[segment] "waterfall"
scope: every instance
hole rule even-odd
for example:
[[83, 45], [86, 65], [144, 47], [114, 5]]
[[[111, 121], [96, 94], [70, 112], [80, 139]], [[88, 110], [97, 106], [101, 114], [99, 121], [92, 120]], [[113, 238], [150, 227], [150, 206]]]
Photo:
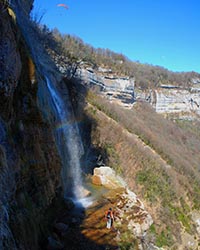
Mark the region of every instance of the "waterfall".
[[63, 163], [63, 168], [61, 173], [63, 185], [64, 192], [64, 196], [69, 196], [69, 189], [72, 189], [73, 194], [71, 195], [75, 196], [75, 199], [80, 199], [83, 195], [83, 187], [82, 183], [81, 172], [80, 159], [84, 152], [82, 142], [79, 133], [79, 129], [75, 121], [72, 106], [70, 101], [68, 91], [65, 95], [64, 101], [61, 95], [50, 80], [46, 76], [46, 83], [58, 116], [59, 125], [57, 128], [57, 143], [61, 156]]

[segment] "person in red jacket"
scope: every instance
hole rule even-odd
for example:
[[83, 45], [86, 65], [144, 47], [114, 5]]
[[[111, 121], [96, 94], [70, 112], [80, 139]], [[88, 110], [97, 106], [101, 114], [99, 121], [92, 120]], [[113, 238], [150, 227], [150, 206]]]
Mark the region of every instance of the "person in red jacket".
[[110, 208], [106, 211], [105, 215], [106, 221], [107, 219], [107, 223], [106, 227], [109, 229], [111, 229], [113, 226], [114, 216], [112, 210], [112, 208]]

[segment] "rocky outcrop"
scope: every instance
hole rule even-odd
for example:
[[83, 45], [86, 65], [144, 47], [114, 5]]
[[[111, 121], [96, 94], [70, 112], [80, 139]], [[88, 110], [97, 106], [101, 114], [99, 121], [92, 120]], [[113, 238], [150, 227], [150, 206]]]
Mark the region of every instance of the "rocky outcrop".
[[125, 188], [126, 187], [126, 183], [123, 180], [123, 179], [116, 175], [115, 171], [109, 167], [104, 166], [104, 167], [95, 168], [94, 171], [94, 175], [93, 173], [92, 180], [93, 184], [98, 185], [102, 185], [109, 189], [121, 188]]
[[150, 92], [146, 93], [141, 93], [137, 95], [137, 99], [141, 99], [147, 101], [155, 108], [156, 112], [161, 113], [176, 113], [181, 115], [187, 114], [187, 117], [190, 116], [189, 120], [195, 114], [199, 115], [200, 113], [200, 91], [198, 87], [196, 85], [194, 88], [188, 89], [182, 89], [177, 87], [171, 86], [166, 86], [155, 90], [151, 90]]
[[84, 64], [78, 68], [76, 72], [76, 77], [81, 80], [82, 84], [90, 88], [98, 88], [101, 94], [112, 102], [114, 102], [126, 108], [130, 108], [133, 106], [134, 102], [141, 99], [147, 101], [155, 108], [156, 112], [161, 113], [190, 113], [192, 116], [192, 113], [199, 115], [200, 113], [200, 88], [199, 79], [193, 79], [193, 84], [190, 89], [184, 89], [171, 85], [163, 85], [158, 89], [147, 92], [141, 92], [135, 93], [134, 82], [134, 78], [124, 77], [120, 77], [114, 74], [111, 69], [106, 69], [99, 67], [98, 69], [94, 69], [90, 67], [86, 67]]
[[76, 72], [76, 78], [80, 80], [83, 85], [90, 88], [95, 89], [99, 92], [98, 93], [102, 95], [111, 101], [119, 104], [127, 108], [131, 108], [134, 102], [134, 78], [131, 78], [127, 76], [120, 76], [116, 74], [113, 73], [111, 69], [106, 69], [99, 67], [98, 69], [94, 69], [90, 67], [87, 67], [83, 65], [83, 66], [79, 67]]
[[153, 221], [149, 213], [145, 209], [143, 204], [140, 199], [136, 195], [136, 194], [131, 191], [127, 188], [125, 183], [122, 178], [117, 175], [114, 170], [109, 167], [100, 167], [94, 169], [94, 173], [92, 179], [93, 184], [97, 185], [101, 185], [112, 191], [104, 195], [105, 198], [110, 199], [113, 207], [113, 202], [114, 204], [116, 217], [115, 222], [117, 226], [120, 234], [120, 228], [124, 227], [125, 224], [127, 228], [124, 230], [132, 232], [133, 235], [137, 237], [142, 237], [149, 228], [153, 222]]
[[110, 91], [119, 92], [123, 92], [133, 94], [134, 90], [134, 79], [132, 79], [128, 77], [120, 77], [113, 73], [111, 69], [106, 69], [100, 68], [96, 70], [92, 68], [81, 66], [83, 67], [78, 68], [76, 74], [84, 83], [91, 86], [94, 85], [99, 86], [101, 90], [108, 92]]
[[191, 112], [193, 111], [200, 115], [200, 95], [197, 91], [197, 93], [192, 93], [187, 90], [171, 90], [165, 91], [160, 90], [156, 91], [156, 97], [155, 106], [156, 112], [160, 113], [177, 112]]
[[132, 77], [126, 76], [122, 76], [118, 75], [112, 71], [112, 69], [103, 68], [101, 67], [95, 68], [87, 63], [82, 61], [78, 62], [71, 60], [64, 56], [56, 54], [56, 51], [48, 50], [49, 54], [53, 59], [59, 71], [65, 76], [70, 78], [74, 78], [87, 88], [95, 89], [99, 94], [101, 94], [112, 102], [116, 102], [123, 106], [127, 108], [131, 108], [133, 104], [135, 99], [134, 95], [134, 91], [135, 79]]
[[71, 58], [71, 60], [64, 56], [56, 54], [56, 52], [49, 49], [49, 53], [53, 59], [57, 67], [61, 73], [69, 77], [74, 77], [81, 81], [85, 86], [92, 87], [98, 87], [100, 91], [111, 92], [121, 92], [125, 93], [130, 94], [134, 97], [134, 78], [132, 78], [128, 76], [120, 76], [115, 73], [110, 69], [99, 67], [97, 69], [93, 67], [87, 63], [82, 61], [78, 62], [74, 62], [74, 66], [72, 60]]

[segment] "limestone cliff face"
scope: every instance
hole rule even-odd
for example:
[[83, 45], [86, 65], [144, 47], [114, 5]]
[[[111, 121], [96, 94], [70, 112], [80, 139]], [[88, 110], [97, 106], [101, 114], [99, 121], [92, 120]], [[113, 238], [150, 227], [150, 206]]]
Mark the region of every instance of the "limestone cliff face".
[[135, 81], [133, 77], [119, 75], [112, 71], [112, 69], [104, 68], [101, 67], [95, 68], [87, 63], [85, 62], [74, 62], [74, 64], [66, 57], [62, 55], [58, 55], [55, 51], [49, 50], [49, 54], [50, 54], [58, 69], [63, 75], [74, 78], [87, 88], [90, 88], [96, 91], [111, 101], [119, 104], [127, 108], [131, 108], [134, 102], [135, 97], [134, 96], [134, 89]]
[[121, 76], [114, 73], [111, 69], [107, 69], [99, 67], [98, 69], [94, 69], [83, 65], [78, 69], [76, 73], [76, 77], [81, 80], [82, 84], [83, 84], [88, 87], [93, 89], [97, 89], [99, 93], [106, 97], [108, 99], [113, 102], [115, 102], [127, 108], [131, 108], [134, 102], [134, 78], [131, 78], [127, 76]]
[[[47, 226], [47, 216], [45, 221], [44, 216], [48, 214], [48, 208], [54, 204], [54, 200], [57, 198], [61, 184], [60, 177], [61, 164], [50, 124], [43, 117], [38, 107], [37, 100], [38, 78], [41, 77], [37, 72], [29, 52], [20, 31], [17, 26], [14, 14], [6, 5], [0, 2], [0, 30], [1, 34], [0, 39], [0, 249], [39, 249], [39, 243], [43, 240], [38, 236], [44, 233]], [[23, 8], [27, 14], [32, 6], [32, 1], [12, 1], [11, 5], [15, 5], [20, 4]]]
[[187, 118], [191, 119], [193, 117], [200, 114], [200, 91], [199, 84], [195, 84], [191, 89], [182, 89], [171, 86], [168, 86], [160, 88], [156, 90], [151, 90], [147, 93], [141, 93], [137, 95], [138, 99], [142, 99], [147, 101], [155, 108], [156, 112], [166, 114], [164, 113], [170, 114], [174, 113], [178, 114], [183, 117], [183, 115], [187, 114]]
[[121, 92], [129, 94], [133, 96], [134, 96], [134, 86], [135, 82], [133, 77], [125, 76], [121, 76], [112, 71], [112, 69], [105, 68], [101, 67], [95, 68], [88, 63], [84, 62], [77, 62], [73, 65], [67, 57], [60, 55], [56, 54], [56, 52], [49, 49], [49, 53], [52, 57], [55, 62], [57, 67], [61, 73], [65, 75], [72, 76], [80, 80], [85, 86], [92, 87], [98, 87], [100, 91], [111, 92], [116, 92], [120, 93]]
[[200, 108], [199, 110], [200, 104], [200, 96], [198, 91], [192, 92], [188, 90], [176, 89], [160, 89], [155, 91], [154, 96], [155, 97], [151, 96], [151, 102], [155, 108], [157, 113], [164, 113], [185, 112], [190, 112], [195, 111], [198, 115], [200, 112]]
[[99, 67], [98, 70], [93, 69], [93, 68], [82, 66], [77, 71], [77, 76], [86, 84], [91, 86], [94, 85], [99, 86], [102, 90], [107, 92], [111, 91], [116, 92], [123, 92], [131, 94], [133, 94], [134, 88], [134, 79], [132, 79], [128, 77], [121, 77], [113, 73], [111, 69], [106, 69]]
[[200, 96], [199, 92], [191, 92], [187, 90], [160, 90], [156, 91], [156, 97], [155, 108], [158, 113], [162, 113], [167, 112], [165, 113], [178, 112], [194, 112], [198, 114], [200, 114]]

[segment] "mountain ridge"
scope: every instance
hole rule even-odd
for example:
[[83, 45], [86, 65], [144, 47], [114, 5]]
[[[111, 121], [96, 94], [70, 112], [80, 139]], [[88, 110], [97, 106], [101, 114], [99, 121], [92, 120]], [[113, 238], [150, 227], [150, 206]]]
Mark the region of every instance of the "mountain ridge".
[[[61, 34], [57, 29], [49, 30], [47, 26], [40, 26], [41, 34], [41, 38], [42, 42], [56, 53], [64, 55], [65, 59], [63, 57], [60, 62], [65, 61], [70, 67], [70, 61], [77, 65], [81, 62], [84, 62], [89, 65], [93, 68], [100, 67], [110, 69], [114, 71], [119, 76], [127, 76], [135, 78], [136, 87], [139, 87], [143, 89], [146, 89], [150, 87], [157, 87], [164, 84], [169, 85], [169, 84], [174, 85], [185, 87], [190, 86], [195, 80], [199, 81], [200, 77], [200, 73], [194, 72], [174, 72], [160, 66], [147, 64], [136, 62], [130, 60], [123, 54], [114, 52], [108, 49], [99, 48], [95, 48], [91, 45], [87, 44], [79, 37], [67, 34]], [[56, 42], [57, 46], [54, 46]]]

